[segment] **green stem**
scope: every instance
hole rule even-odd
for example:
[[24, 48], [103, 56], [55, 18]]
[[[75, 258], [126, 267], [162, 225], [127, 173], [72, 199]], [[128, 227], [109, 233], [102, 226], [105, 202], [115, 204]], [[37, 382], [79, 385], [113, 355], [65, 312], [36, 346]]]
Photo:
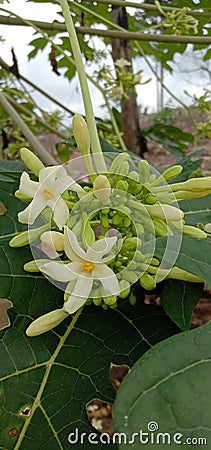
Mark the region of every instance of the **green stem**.
[[97, 131], [93, 109], [86, 75], [83, 63], [80, 49], [75, 29], [69, 9], [68, 5], [67, 0], [60, 0], [61, 5], [68, 32], [76, 67], [78, 72], [83, 99], [86, 113], [87, 123], [89, 129], [90, 135], [92, 152], [98, 154], [96, 160], [96, 167], [98, 171], [102, 172], [106, 172], [106, 167]]
[[13, 121], [17, 124], [26, 139], [30, 144], [45, 165], [53, 165], [57, 164], [57, 162], [46, 150], [39, 141], [34, 135], [22, 119], [13, 107], [8, 101], [4, 93], [0, 91], [0, 102], [5, 109], [11, 117]]

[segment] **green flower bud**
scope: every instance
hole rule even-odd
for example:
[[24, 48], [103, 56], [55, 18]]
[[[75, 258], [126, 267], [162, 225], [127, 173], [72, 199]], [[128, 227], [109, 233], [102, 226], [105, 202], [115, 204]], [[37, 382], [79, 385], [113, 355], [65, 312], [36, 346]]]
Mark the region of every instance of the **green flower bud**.
[[35, 273], [33, 272], [37, 272], [41, 271], [41, 265], [46, 264], [44, 263], [49, 263], [49, 259], [40, 259], [38, 260], [33, 260], [25, 264], [24, 265], [23, 267], [25, 271]]
[[132, 238], [126, 238], [122, 246], [122, 248], [123, 250], [134, 251], [138, 248], [140, 249], [141, 245], [142, 247], [142, 242], [139, 238], [135, 237], [130, 237]]
[[134, 255], [134, 260], [138, 262], [139, 263], [143, 262], [144, 260], [145, 262], [145, 255], [139, 251], [136, 251]]
[[119, 190], [121, 190], [127, 192], [129, 185], [127, 182], [128, 181], [119, 180], [116, 184], [115, 188]]
[[22, 149], [21, 147], [20, 154], [21, 158], [25, 165], [37, 176], [39, 176], [39, 173], [41, 169], [45, 167], [41, 161], [33, 152], [28, 149], [24, 147]]
[[130, 227], [131, 223], [131, 221], [129, 217], [126, 217], [125, 220], [124, 218], [123, 227], [127, 228]]
[[204, 281], [198, 277], [193, 274], [186, 271], [175, 266], [169, 271], [167, 276], [166, 278], [176, 279], [190, 282], [203, 283]]
[[152, 193], [148, 193], [145, 199], [145, 200], [147, 204], [152, 205], [156, 203], [157, 201], [155, 197]]
[[131, 283], [132, 283], [132, 284], [137, 282], [138, 278], [137, 274], [131, 271], [130, 273], [130, 271], [126, 269], [125, 271], [124, 269], [123, 275], [123, 279]]
[[167, 168], [162, 174], [162, 178], [163, 178], [167, 181], [168, 181], [177, 177], [183, 171], [183, 167], [180, 165], [174, 165], [174, 166]]
[[53, 311], [52, 311], [38, 318], [30, 324], [26, 331], [26, 335], [31, 337], [40, 335], [54, 328], [62, 322], [69, 314], [65, 311], [62, 309], [58, 309]]
[[102, 306], [103, 302], [102, 296], [101, 298], [96, 298], [98, 297], [94, 298], [93, 299], [93, 304], [96, 306]]
[[90, 136], [88, 128], [86, 122], [82, 116], [78, 114], [75, 114], [72, 121], [72, 126], [73, 134], [77, 144], [77, 146], [83, 156], [91, 154], [90, 153]]
[[150, 291], [151, 290], [155, 289], [156, 285], [156, 283], [155, 278], [147, 273], [144, 273], [140, 279], [140, 283], [143, 288]]
[[150, 167], [148, 161], [144, 160], [141, 160], [138, 165], [139, 172], [140, 178], [139, 176], [140, 181], [142, 184], [146, 184], [148, 182], [148, 178], [150, 174]]
[[137, 300], [135, 295], [132, 291], [129, 296], [129, 304], [130, 302], [131, 306], [134, 306], [135, 305]]
[[170, 235], [174, 234], [172, 232], [166, 223], [162, 220], [156, 219], [152, 219], [153, 224], [154, 226], [155, 234], [157, 237], [161, 237]]
[[64, 249], [64, 236], [62, 233], [55, 231], [51, 231], [53, 230], [45, 232], [41, 236], [41, 243], [45, 245], [50, 249], [54, 250], [55, 251], [63, 251]]
[[113, 161], [110, 168], [109, 173], [118, 173], [117, 170], [123, 163], [129, 159], [129, 154], [125, 152], [124, 153], [120, 153]]
[[116, 213], [112, 218], [112, 224], [116, 226], [117, 226], [121, 223], [122, 219], [122, 216], [120, 214]]
[[95, 243], [95, 234], [88, 220], [87, 220], [82, 234], [82, 238], [83, 244], [87, 247], [89, 247], [94, 241]]
[[21, 247], [27, 245], [32, 242], [33, 242], [40, 237], [41, 234], [45, 231], [49, 229], [49, 224], [47, 224], [35, 229], [27, 230], [18, 234], [13, 238], [11, 239], [9, 243], [10, 247]]
[[130, 283], [124, 279], [119, 282], [120, 292], [119, 297], [123, 299], [127, 297], [128, 297], [128, 296], [130, 292]]
[[109, 223], [109, 221], [108, 216], [104, 215], [101, 215], [101, 224], [104, 228], [108, 229]]
[[184, 212], [178, 208], [174, 207], [174, 206], [162, 204], [163, 205], [157, 204], [153, 205], [145, 205], [146, 210], [147, 210], [151, 217], [159, 219], [174, 221], [180, 221], [184, 216]]
[[114, 295], [108, 295], [110, 296], [103, 297], [104, 303], [109, 306], [111, 306], [115, 304], [116, 304], [117, 297]]
[[201, 239], [207, 238], [207, 233], [202, 230], [196, 227], [192, 226], [184, 225], [182, 230], [184, 235], [189, 236], [196, 238]]
[[117, 168], [115, 173], [120, 175], [124, 176], [128, 175], [129, 169], [129, 163], [126, 161], [125, 161], [118, 167]]
[[111, 188], [110, 183], [108, 179], [105, 175], [98, 175], [95, 179], [93, 185], [93, 190], [94, 194], [97, 198], [103, 202], [105, 202], [110, 198], [111, 192]]
[[192, 178], [184, 182], [179, 183], [171, 184], [171, 189], [174, 191], [184, 190], [196, 192], [201, 191], [210, 191], [211, 189], [211, 177], [204, 177], [202, 178]]
[[139, 182], [139, 175], [136, 171], [132, 171], [128, 173], [128, 178], [129, 178], [128, 182], [131, 183], [134, 181], [137, 182]]

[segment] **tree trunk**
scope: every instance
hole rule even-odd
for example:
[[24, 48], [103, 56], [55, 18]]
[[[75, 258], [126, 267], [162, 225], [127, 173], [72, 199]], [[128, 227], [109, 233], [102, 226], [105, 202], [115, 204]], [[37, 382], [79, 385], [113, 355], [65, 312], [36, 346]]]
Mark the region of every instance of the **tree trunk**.
[[[121, 102], [122, 116], [122, 124], [124, 140], [126, 145], [127, 149], [143, 157], [143, 153], [146, 148], [145, 147], [144, 139], [141, 137], [141, 133], [139, 123], [139, 111], [137, 103], [137, 97], [134, 91], [129, 90], [128, 95], [129, 99], [122, 98]], [[130, 62], [131, 66], [126, 66], [124, 70], [132, 72], [132, 60], [130, 41], [119, 39], [111, 39], [112, 51], [112, 57], [114, 62], [118, 59], [122, 58]], [[112, 11], [112, 21], [123, 28], [128, 29], [128, 21], [126, 9], [125, 7], [113, 6]]]

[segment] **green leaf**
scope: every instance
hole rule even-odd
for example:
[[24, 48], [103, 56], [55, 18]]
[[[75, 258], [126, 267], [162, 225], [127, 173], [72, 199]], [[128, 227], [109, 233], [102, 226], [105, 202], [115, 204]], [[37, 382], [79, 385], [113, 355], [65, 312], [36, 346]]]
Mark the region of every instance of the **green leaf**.
[[187, 148], [186, 142], [193, 142], [193, 136], [189, 133], [184, 132], [180, 129], [171, 125], [157, 124], [157, 123], [148, 129], [142, 130], [142, 134], [159, 143], [164, 146], [164, 148], [172, 153], [176, 158], [180, 159], [184, 152]]
[[[146, 448], [153, 449], [164, 448], [164, 444], [173, 450], [179, 449], [174, 439], [181, 440], [181, 444], [188, 444], [187, 438], [205, 438], [209, 443], [211, 438], [210, 420], [211, 408], [209, 393], [211, 388], [210, 374], [211, 366], [211, 323], [192, 331], [183, 333], [168, 339], [164, 342], [160, 343], [140, 358], [123, 381], [117, 393], [114, 411], [115, 432], [124, 433], [127, 437], [126, 444], [120, 443], [119, 450], [140, 450], [142, 446], [140, 441], [141, 431], [148, 434], [142, 435]], [[134, 437], [135, 443], [130, 443], [133, 433], [137, 433]], [[189, 448], [197, 448], [192, 443]], [[164, 437], [161, 433], [167, 433]], [[148, 445], [146, 440], [148, 436]]]
[[177, 280], [173, 280], [169, 279], [171, 280], [167, 280], [162, 291], [161, 296], [161, 302], [165, 312], [176, 324], [183, 332], [189, 329], [193, 312], [198, 302], [201, 297], [203, 290], [203, 284], [193, 283]]
[[180, 202], [180, 206], [181, 208], [185, 213], [185, 221], [188, 225], [192, 225], [196, 226], [199, 223], [206, 224], [211, 222], [211, 195], [208, 195], [208, 196], [201, 198], [185, 201]]
[[[198, 239], [190, 237], [183, 236], [182, 243], [180, 248], [178, 248], [178, 239], [173, 236], [168, 236], [168, 242], [170, 243], [168, 252], [165, 256], [165, 263], [168, 265], [171, 261], [175, 260], [174, 265], [195, 275], [200, 278], [211, 286], [211, 246], [210, 242], [206, 239]], [[163, 256], [166, 249], [166, 237], [162, 238], [158, 238], [156, 241], [155, 256], [161, 260]], [[147, 245], [145, 245], [143, 249], [147, 250]]]
[[[80, 434], [93, 432], [86, 415], [86, 403], [96, 397], [113, 402], [114, 391], [110, 383], [109, 373], [110, 363], [132, 365], [142, 354], [157, 342], [178, 332], [178, 329], [163, 312], [161, 308], [143, 303], [143, 292], [140, 288], [137, 304], [132, 307], [127, 300], [121, 300], [118, 309], [105, 311], [101, 307], [88, 306], [81, 312], [76, 313], [73, 319], [69, 317], [52, 331], [35, 338], [25, 336], [26, 329], [32, 320], [52, 310], [63, 307], [63, 292], [51, 283], [39, 273], [25, 273], [22, 265], [33, 258], [28, 247], [16, 249], [9, 247], [8, 241], [20, 225], [15, 217], [19, 208], [23, 209], [23, 204], [6, 191], [2, 191], [7, 203], [8, 211], [0, 220], [7, 217], [7, 221], [1, 229], [5, 235], [0, 239], [0, 297], [7, 299], [15, 305], [9, 311], [11, 326], [0, 333], [0, 374], [1, 386], [0, 405], [0, 422], [1, 448], [7, 449], [36, 450], [41, 447], [47, 450], [66, 450], [69, 445], [68, 436], [78, 428]], [[86, 438], [84, 448], [90, 450], [94, 447]], [[73, 446], [77, 450], [82, 450], [80, 441]], [[99, 441], [98, 449], [105, 448]], [[112, 449], [117, 447], [112, 445]]]

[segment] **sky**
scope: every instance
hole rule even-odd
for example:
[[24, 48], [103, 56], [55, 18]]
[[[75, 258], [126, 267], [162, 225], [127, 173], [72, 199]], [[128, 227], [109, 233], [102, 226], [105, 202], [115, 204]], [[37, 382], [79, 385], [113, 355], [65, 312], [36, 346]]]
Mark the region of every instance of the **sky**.
[[[33, 38], [33, 30], [27, 27], [0, 25], [0, 35], [5, 39], [5, 43], [0, 43], [0, 53], [2, 57], [9, 65], [12, 64], [11, 51], [11, 47], [13, 47], [18, 60], [19, 70], [22, 75], [29, 79], [74, 111], [83, 114], [84, 110], [77, 78], [70, 82], [63, 77], [59, 77], [53, 73], [48, 60], [48, 55], [46, 51], [40, 53], [33, 59], [28, 61], [27, 55], [32, 48], [27, 45]], [[35, 20], [52, 21], [56, 18], [59, 20], [58, 11], [60, 7], [46, 3], [38, 3], [28, 2], [25, 0], [10, 0], [10, 3], [4, 2], [3, 8], [14, 12], [22, 17]], [[156, 110], [156, 82], [143, 60], [140, 59], [135, 62], [135, 70], [143, 69], [143, 80], [152, 77], [150, 83], [137, 87], [138, 97], [138, 102], [141, 107], [141, 111], [151, 112]], [[174, 67], [174, 76], [168, 73], [165, 76], [165, 82], [169, 89], [187, 103], [188, 98], [184, 93], [184, 89], [188, 90], [191, 94], [201, 95], [203, 93], [202, 82], [199, 75], [195, 86], [190, 83], [188, 78], [179, 72], [177, 67]], [[103, 100], [98, 90], [90, 85], [91, 95], [93, 102], [95, 115], [102, 117], [105, 113], [105, 109], [102, 108]], [[51, 110], [56, 108], [47, 99], [39, 94], [35, 94], [33, 98], [44, 108]], [[169, 95], [165, 95], [165, 102], [168, 106], [170, 99]], [[93, 68], [89, 69], [91, 75]]]

